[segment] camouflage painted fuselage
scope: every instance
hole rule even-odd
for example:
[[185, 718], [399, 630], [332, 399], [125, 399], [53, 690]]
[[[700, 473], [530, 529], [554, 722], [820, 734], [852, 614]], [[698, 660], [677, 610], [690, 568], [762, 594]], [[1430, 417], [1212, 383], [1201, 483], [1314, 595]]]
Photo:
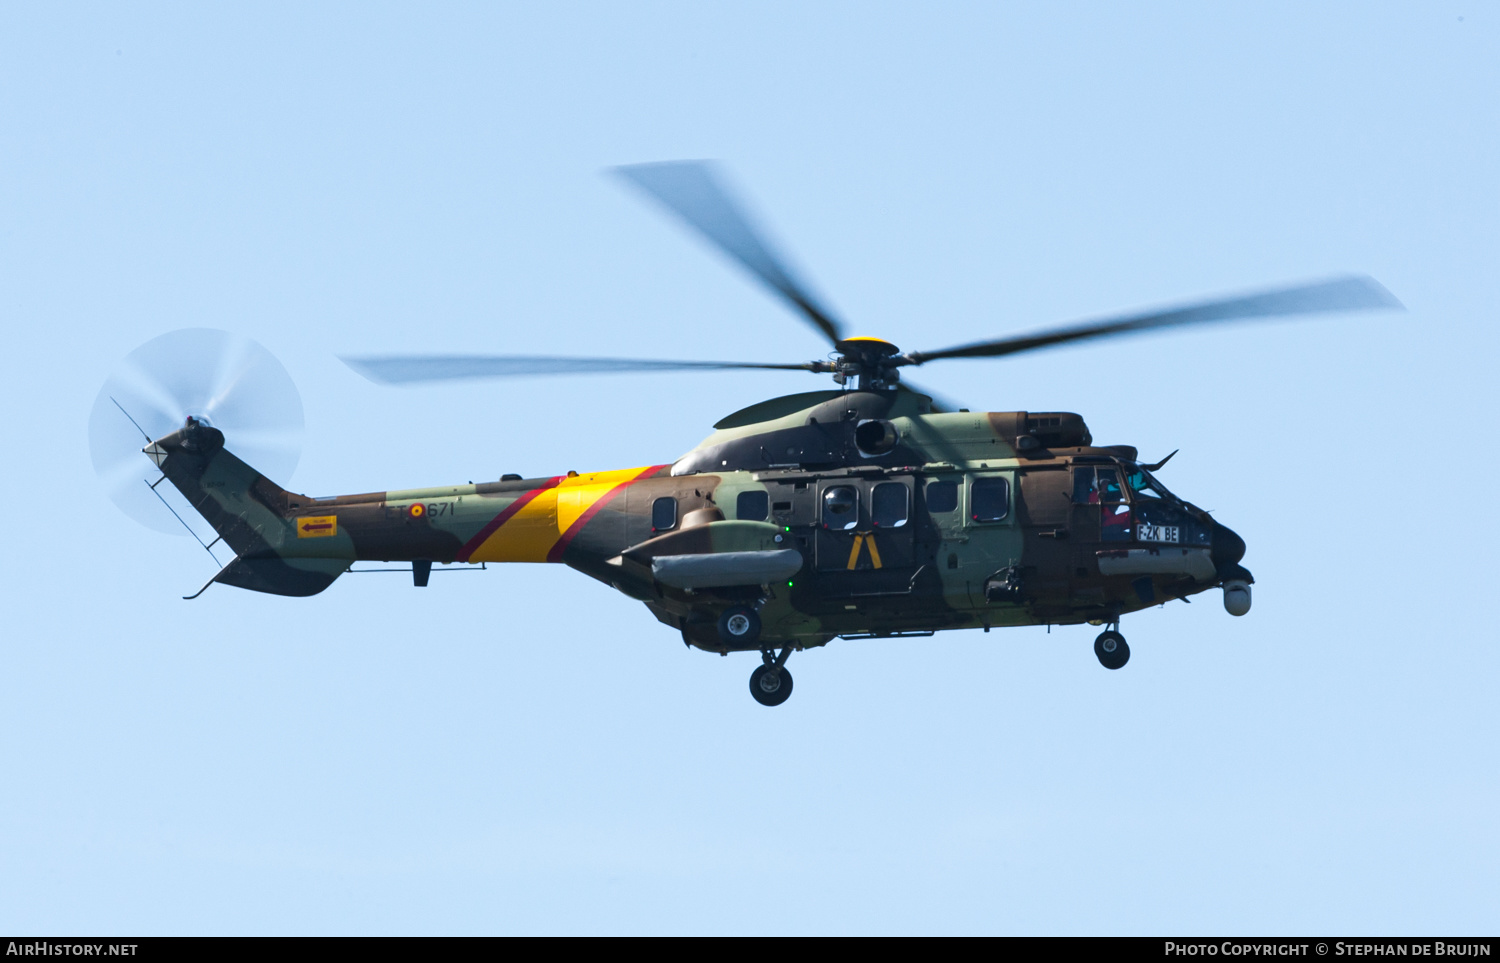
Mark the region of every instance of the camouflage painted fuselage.
[[1117, 620], [1121, 614], [1237, 579], [1251, 580], [1239, 563], [1244, 543], [1206, 514], [1150, 483], [1129, 447], [1093, 447], [1082, 418], [1066, 413], [933, 413], [925, 396], [898, 391], [821, 391], [775, 399], [727, 417], [707, 440], [675, 463], [620, 470], [315, 499], [283, 490], [226, 451], [218, 430], [192, 424], [145, 449], [237, 555], [216, 581], [282, 595], [315, 595], [357, 561], [434, 563], [549, 562], [567, 564], [642, 602], [690, 643], [716, 652], [736, 647], [720, 639], [715, 620], [731, 604], [758, 606], [764, 632], [754, 647], [820, 645], [837, 636], [913, 634], [956, 628]]

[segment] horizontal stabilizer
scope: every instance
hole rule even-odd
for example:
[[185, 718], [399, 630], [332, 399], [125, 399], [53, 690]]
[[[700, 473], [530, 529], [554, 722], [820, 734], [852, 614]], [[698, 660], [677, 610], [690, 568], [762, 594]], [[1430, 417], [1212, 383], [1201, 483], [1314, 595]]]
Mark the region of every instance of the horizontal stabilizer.
[[253, 559], [235, 558], [214, 580], [220, 583], [263, 593], [294, 597], [312, 596], [325, 590], [350, 564], [349, 560], [312, 558], [288, 560], [273, 557]]

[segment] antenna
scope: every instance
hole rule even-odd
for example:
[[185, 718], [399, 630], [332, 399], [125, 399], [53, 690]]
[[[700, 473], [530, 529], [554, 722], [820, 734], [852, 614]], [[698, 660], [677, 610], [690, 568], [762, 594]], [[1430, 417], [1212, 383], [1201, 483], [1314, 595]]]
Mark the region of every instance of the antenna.
[[[188, 532], [208, 553], [216, 565], [223, 566], [212, 551], [212, 546], [222, 540], [222, 536], [218, 537], [211, 543], [203, 543], [201, 538], [157, 490], [157, 486], [166, 478], [165, 473], [153, 483], [143, 479], [152, 492]], [[153, 442], [152, 438], [114, 397], [110, 396], [111, 401], [142, 435], [149, 444]]]
[[110, 400], [141, 433], [148, 443], [154, 441], [145, 431], [114, 397], [110, 395]]
[[212, 551], [211, 546], [222, 540], [222, 536], [218, 537], [211, 543], [203, 543], [200, 536], [196, 533], [155, 488], [167, 477], [163, 474], [162, 478], [158, 479], [156, 483], [143, 480], [160, 501], [206, 551], [217, 565], [222, 565]]

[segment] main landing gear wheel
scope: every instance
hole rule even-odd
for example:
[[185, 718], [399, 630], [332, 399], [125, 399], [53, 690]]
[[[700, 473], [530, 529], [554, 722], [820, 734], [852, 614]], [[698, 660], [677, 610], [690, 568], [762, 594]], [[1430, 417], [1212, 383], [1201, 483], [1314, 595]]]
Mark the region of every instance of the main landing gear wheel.
[[1110, 630], [1102, 633], [1096, 638], [1094, 645], [1094, 651], [1101, 664], [1106, 668], [1113, 670], [1121, 668], [1128, 662], [1130, 655], [1130, 650], [1123, 635], [1117, 631]]
[[779, 668], [772, 664], [766, 664], [755, 669], [750, 678], [749, 686], [752, 696], [759, 704], [767, 706], [776, 706], [785, 702], [791, 694], [793, 687], [793, 679], [789, 671], [783, 667]]
[[746, 648], [753, 647], [758, 639], [761, 631], [761, 621], [756, 611], [748, 606], [737, 605], [731, 607], [721, 614], [717, 624], [719, 636], [726, 645], [737, 648]]

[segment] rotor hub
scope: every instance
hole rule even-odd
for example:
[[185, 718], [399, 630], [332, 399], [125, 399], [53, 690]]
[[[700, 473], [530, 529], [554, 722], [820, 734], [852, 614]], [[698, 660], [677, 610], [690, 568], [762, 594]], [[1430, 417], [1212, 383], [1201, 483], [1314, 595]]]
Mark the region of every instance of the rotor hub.
[[850, 337], [835, 341], [836, 350], [849, 357], [861, 357], [878, 358], [893, 357], [899, 353], [897, 346], [885, 340], [871, 337]]
[[857, 378], [857, 387], [861, 390], [872, 390], [894, 386], [899, 380], [898, 364], [893, 363], [900, 355], [899, 348], [891, 342], [871, 337], [850, 337], [835, 341], [835, 349], [841, 356], [834, 362], [834, 380], [840, 384], [847, 384], [851, 377]]

